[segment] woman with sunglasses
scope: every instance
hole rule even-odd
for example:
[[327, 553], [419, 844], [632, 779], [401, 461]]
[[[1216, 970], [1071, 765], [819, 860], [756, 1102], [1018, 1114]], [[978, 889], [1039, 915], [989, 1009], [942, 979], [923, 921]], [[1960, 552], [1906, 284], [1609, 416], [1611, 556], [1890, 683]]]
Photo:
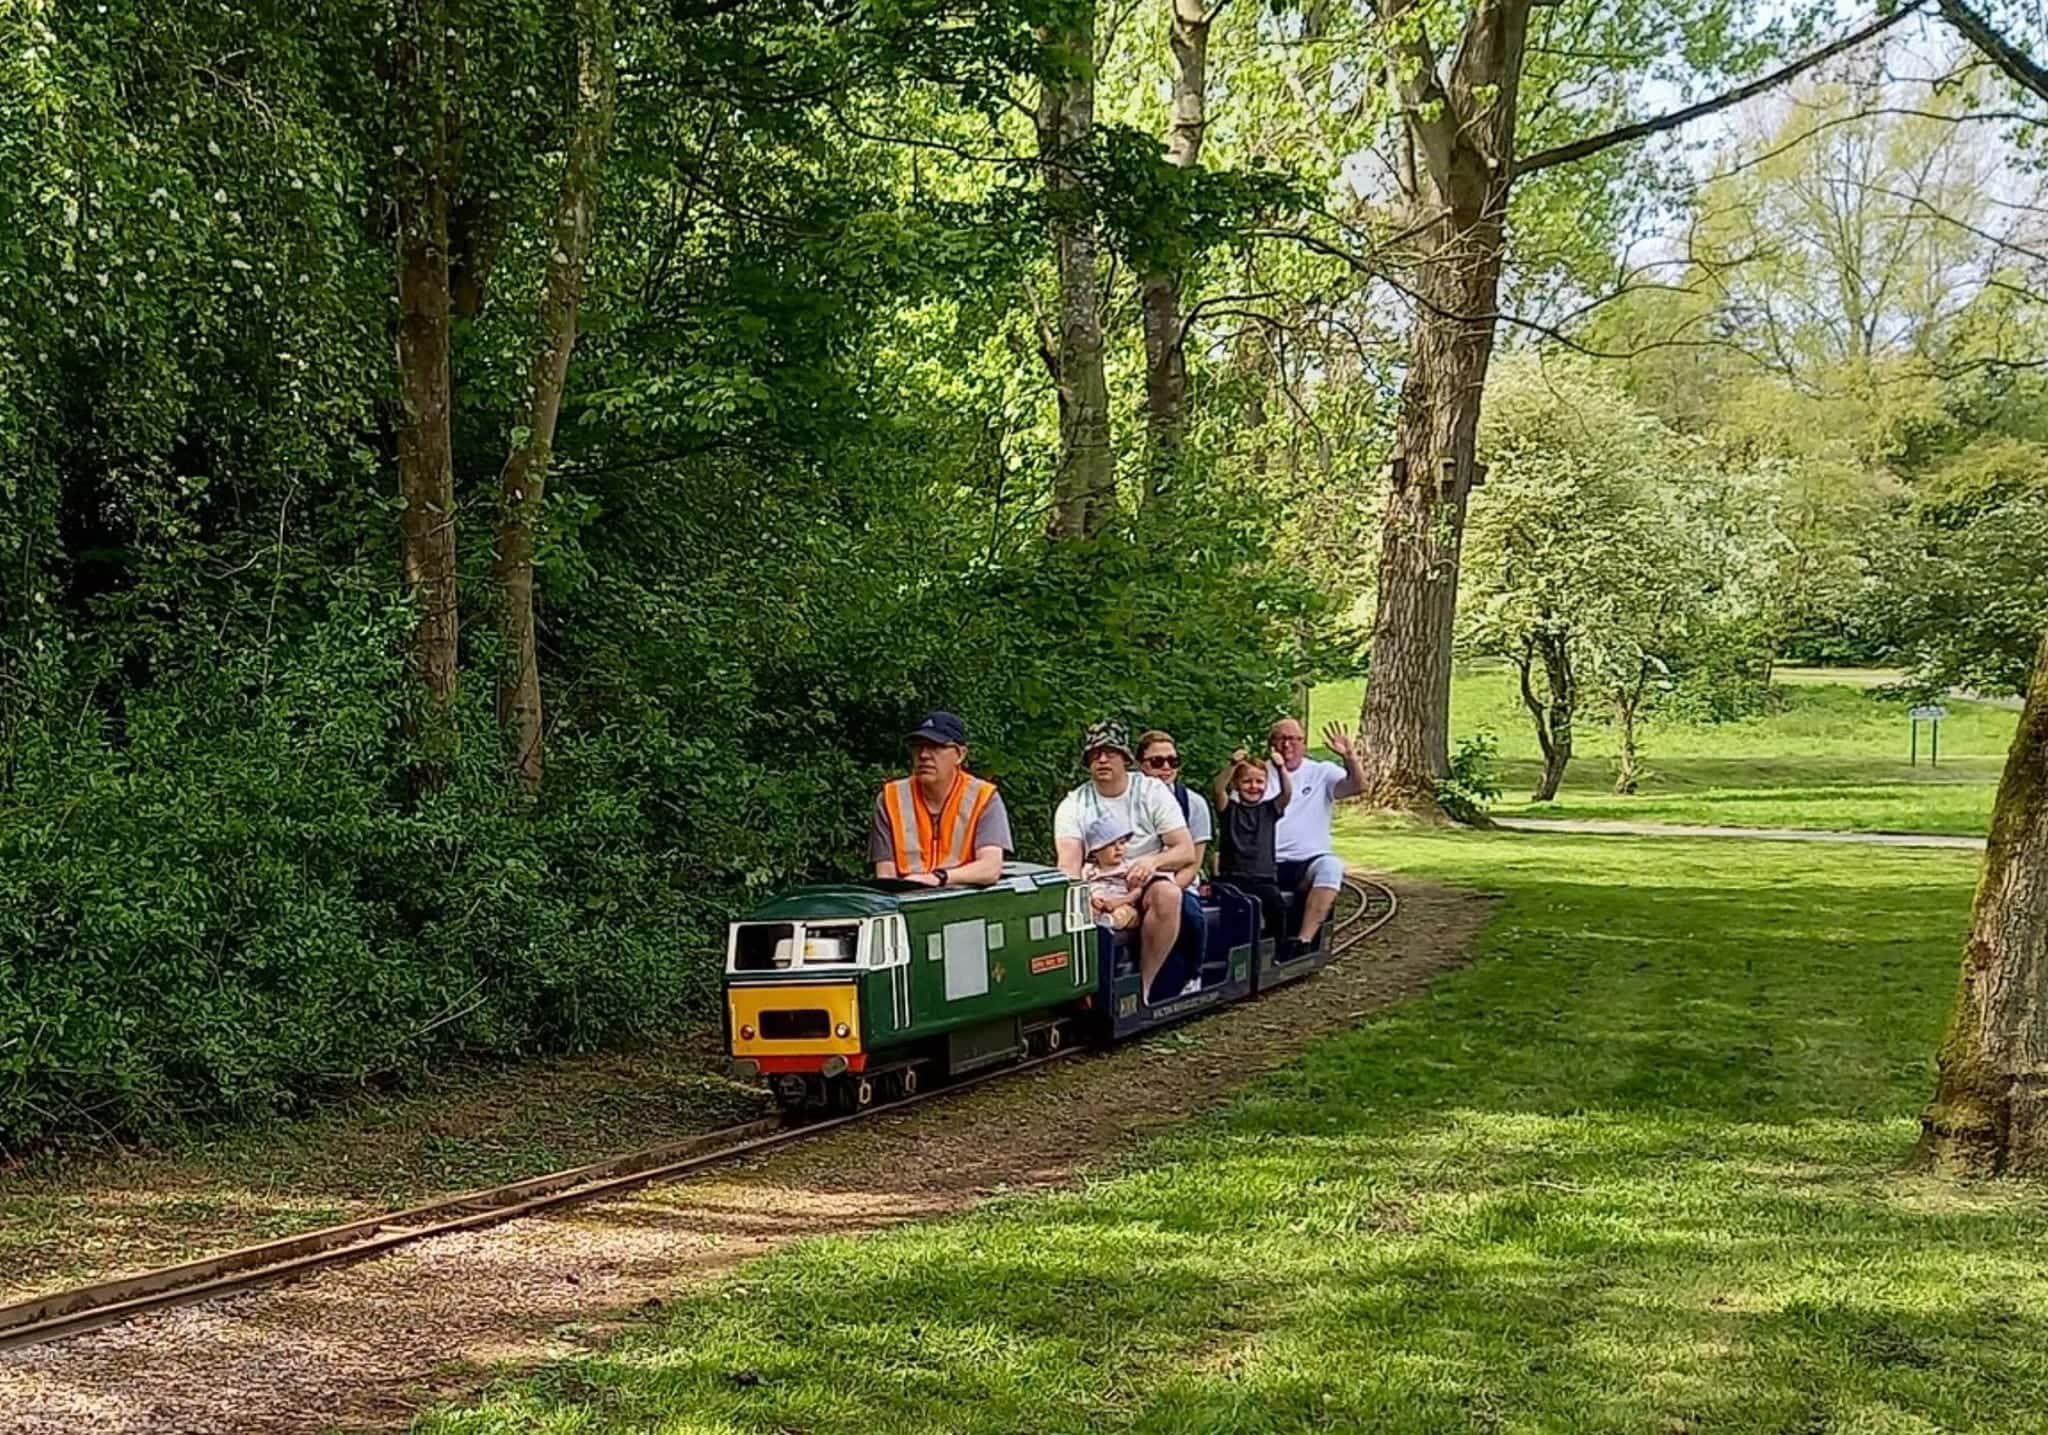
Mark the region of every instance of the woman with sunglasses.
[[1169, 786], [1185, 818], [1196, 853], [1195, 863], [1174, 873], [1175, 880], [1185, 890], [1201, 879], [1214, 833], [1213, 812], [1207, 800], [1183, 781], [1181, 775], [1182, 761], [1172, 734], [1162, 730], [1149, 730], [1141, 736], [1137, 745], [1138, 763], [1141, 772]]

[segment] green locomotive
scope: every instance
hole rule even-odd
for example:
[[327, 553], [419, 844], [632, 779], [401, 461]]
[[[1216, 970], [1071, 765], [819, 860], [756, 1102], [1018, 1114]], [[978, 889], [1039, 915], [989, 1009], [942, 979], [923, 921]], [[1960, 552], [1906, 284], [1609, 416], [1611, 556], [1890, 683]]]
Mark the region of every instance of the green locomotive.
[[958, 1074], [1061, 1045], [1073, 1020], [1094, 1005], [1102, 949], [1088, 905], [1088, 887], [1054, 868], [1013, 862], [993, 887], [935, 888], [883, 881], [805, 887], [776, 898], [731, 925], [726, 960], [726, 1032], [735, 1074], [765, 1078], [782, 1106], [851, 1109], [916, 1090], [921, 1074]]

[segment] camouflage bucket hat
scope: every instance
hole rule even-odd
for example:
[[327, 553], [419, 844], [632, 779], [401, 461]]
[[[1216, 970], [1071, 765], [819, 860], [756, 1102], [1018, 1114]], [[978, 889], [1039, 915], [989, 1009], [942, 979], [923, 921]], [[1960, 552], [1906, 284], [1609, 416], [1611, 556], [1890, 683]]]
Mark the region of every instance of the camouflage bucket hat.
[[1135, 764], [1136, 758], [1129, 745], [1126, 729], [1123, 724], [1113, 721], [1105, 720], [1090, 724], [1085, 731], [1082, 749], [1082, 759], [1084, 766], [1096, 751], [1106, 749], [1118, 752], [1126, 758], [1127, 762]]

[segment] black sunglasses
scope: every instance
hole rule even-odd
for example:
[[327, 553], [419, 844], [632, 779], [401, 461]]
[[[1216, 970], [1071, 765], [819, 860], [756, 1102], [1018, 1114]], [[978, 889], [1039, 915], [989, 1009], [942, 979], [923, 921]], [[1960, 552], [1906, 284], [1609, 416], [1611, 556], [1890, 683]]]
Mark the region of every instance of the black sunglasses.
[[1149, 767], [1161, 767], [1175, 770], [1181, 766], [1181, 758], [1177, 755], [1156, 755], [1146, 757], [1141, 760], [1143, 765]]

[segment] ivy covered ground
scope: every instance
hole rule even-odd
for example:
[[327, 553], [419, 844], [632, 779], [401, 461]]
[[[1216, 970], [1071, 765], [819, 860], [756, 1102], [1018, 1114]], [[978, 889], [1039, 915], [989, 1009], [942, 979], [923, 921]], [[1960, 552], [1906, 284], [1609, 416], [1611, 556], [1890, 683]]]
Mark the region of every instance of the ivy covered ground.
[[1314, 1046], [1298, 1064], [1224, 1111], [1155, 1141], [1122, 1173], [1069, 1195], [1011, 1199], [972, 1215], [868, 1239], [816, 1241], [751, 1265], [603, 1354], [557, 1365], [424, 1423], [431, 1435], [901, 1431], [2015, 1431], [2035, 1429], [2048, 1395], [2048, 1291], [2037, 1278], [2048, 1229], [2037, 1187], [1958, 1188], [1907, 1171], [1968, 902], [1973, 859], [1961, 853], [1367, 830], [1352, 824], [1345, 843], [1355, 861], [1503, 892], [1475, 965], [1372, 1023]]

